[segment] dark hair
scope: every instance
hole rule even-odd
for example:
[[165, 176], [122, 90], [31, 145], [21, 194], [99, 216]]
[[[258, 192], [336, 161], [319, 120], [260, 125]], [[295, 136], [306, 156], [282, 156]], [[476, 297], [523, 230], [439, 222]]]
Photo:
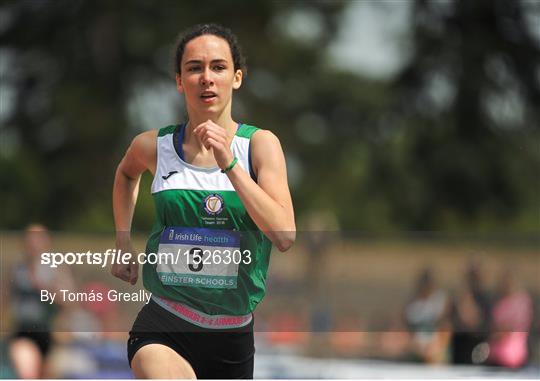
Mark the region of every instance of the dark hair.
[[192, 40], [203, 35], [213, 35], [222, 38], [227, 41], [230, 48], [235, 70], [242, 70], [245, 77], [247, 73], [247, 68], [245, 60], [236, 37], [231, 30], [220, 25], [212, 23], [208, 24], [198, 24], [186, 30], [179, 35], [176, 46], [174, 64], [176, 73], [180, 75], [180, 66], [186, 44]]

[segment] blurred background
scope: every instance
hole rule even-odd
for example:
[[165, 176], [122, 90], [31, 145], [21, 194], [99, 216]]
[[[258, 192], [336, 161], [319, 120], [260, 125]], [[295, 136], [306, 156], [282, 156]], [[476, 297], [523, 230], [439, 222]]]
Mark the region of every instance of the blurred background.
[[[218, 22], [234, 30], [247, 57], [248, 73], [232, 104], [234, 119], [271, 130], [282, 140], [299, 233], [291, 253], [273, 255], [268, 282], [268, 294], [256, 314], [257, 344], [256, 377], [291, 377], [452, 377], [540, 376], [539, 330], [540, 262], [540, 2], [532, 0], [424, 1], [183, 1], [22, 1], [0, 2], [0, 138], [1, 319], [0, 376], [16, 377], [11, 338], [22, 315], [42, 315], [57, 344], [45, 350], [48, 377], [129, 377], [125, 355], [125, 334], [141, 304], [76, 304], [56, 307], [54, 312], [18, 306], [14, 295], [26, 295], [20, 263], [32, 263], [32, 250], [51, 248], [57, 251], [102, 251], [114, 246], [111, 192], [115, 168], [135, 134], [183, 121], [185, 113], [182, 97], [175, 90], [172, 52], [178, 32], [198, 22]], [[61, 277], [79, 289], [122, 289], [134, 291], [95, 266], [70, 266]], [[149, 174], [143, 176], [133, 225], [139, 248], [143, 248], [154, 215]], [[53, 232], [30, 237], [22, 231], [37, 221]]]

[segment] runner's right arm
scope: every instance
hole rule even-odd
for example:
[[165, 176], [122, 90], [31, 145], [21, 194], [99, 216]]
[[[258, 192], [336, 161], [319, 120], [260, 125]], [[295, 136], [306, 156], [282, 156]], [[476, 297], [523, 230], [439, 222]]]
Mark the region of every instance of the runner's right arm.
[[[133, 255], [135, 254], [132, 247], [131, 240], [131, 226], [135, 207], [137, 199], [141, 175], [148, 169], [154, 175], [156, 166], [157, 154], [156, 142], [157, 140], [157, 130], [152, 130], [137, 135], [133, 140], [125, 155], [121, 161], [116, 171], [113, 190], [113, 210], [115, 223], [116, 237], [116, 247], [124, 252], [129, 252]], [[113, 275], [125, 281], [135, 284], [138, 278], [138, 263], [133, 263], [129, 264], [113, 264], [111, 271]]]

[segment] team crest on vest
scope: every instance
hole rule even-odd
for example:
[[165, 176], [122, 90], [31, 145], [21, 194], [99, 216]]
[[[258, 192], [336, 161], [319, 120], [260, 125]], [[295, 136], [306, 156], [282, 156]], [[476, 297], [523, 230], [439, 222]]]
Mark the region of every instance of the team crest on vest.
[[205, 198], [203, 202], [204, 204], [204, 208], [207, 213], [211, 215], [215, 215], [220, 214], [224, 207], [224, 200], [222, 196], [218, 194], [210, 194]]

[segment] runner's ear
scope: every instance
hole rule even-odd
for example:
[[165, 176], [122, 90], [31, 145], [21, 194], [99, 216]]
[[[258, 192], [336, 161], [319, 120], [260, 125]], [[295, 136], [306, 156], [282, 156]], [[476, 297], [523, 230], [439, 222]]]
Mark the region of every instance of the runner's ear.
[[243, 72], [239, 69], [235, 72], [234, 76], [233, 85], [233, 89], [236, 90], [240, 88], [242, 83], [243, 76]]

